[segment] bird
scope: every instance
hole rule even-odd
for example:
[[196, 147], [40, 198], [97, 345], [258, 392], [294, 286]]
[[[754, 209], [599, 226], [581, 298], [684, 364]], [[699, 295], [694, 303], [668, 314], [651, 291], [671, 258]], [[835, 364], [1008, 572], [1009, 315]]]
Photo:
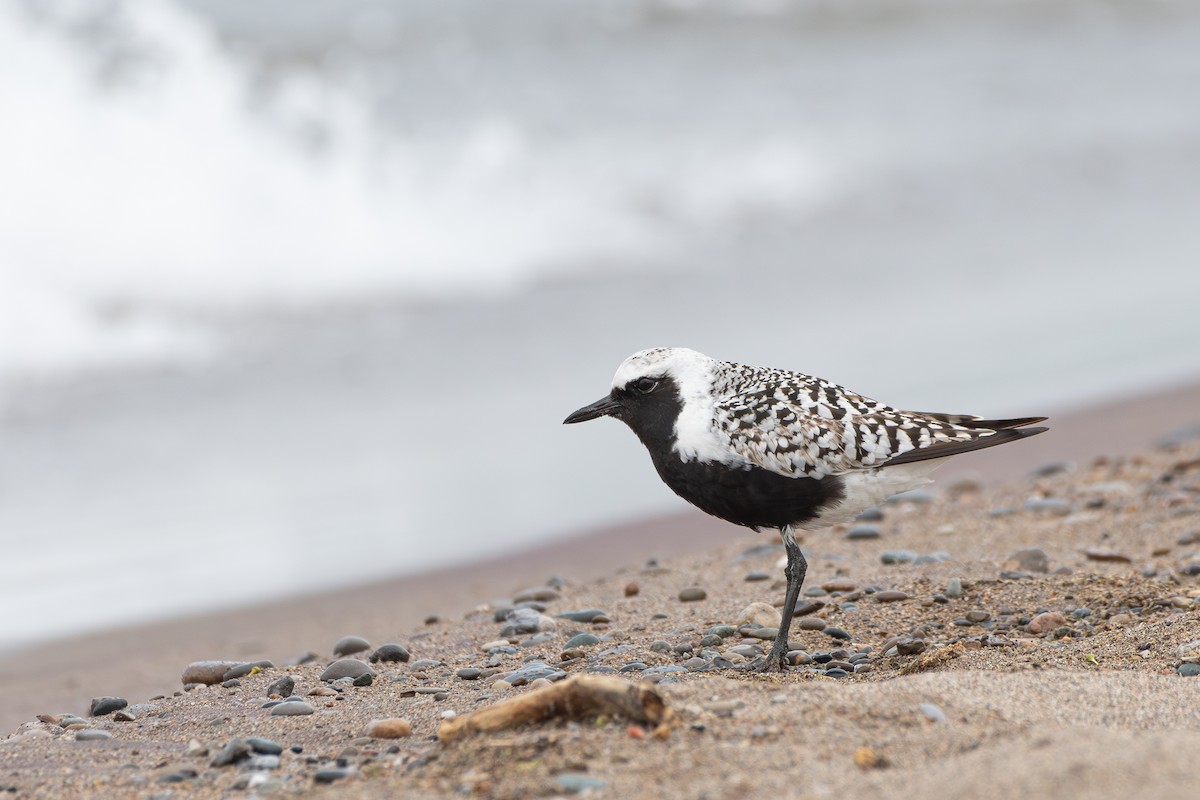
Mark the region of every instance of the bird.
[[1031, 426], [1048, 418], [984, 419], [976, 416], [898, 410], [826, 380], [801, 373], [717, 360], [685, 347], [659, 347], [636, 352], [618, 366], [608, 395], [569, 414], [563, 425], [611, 416], [625, 423], [643, 443], [662, 481], [678, 496], [710, 515], [753, 530], [778, 529], [786, 552], [786, 591], [779, 630], [768, 655], [753, 668], [764, 671], [786, 670], [790, 626], [808, 567], [795, 534], [850, 521], [890, 497], [930, 483], [929, 474], [954, 455], [1025, 439], [1049, 429]]

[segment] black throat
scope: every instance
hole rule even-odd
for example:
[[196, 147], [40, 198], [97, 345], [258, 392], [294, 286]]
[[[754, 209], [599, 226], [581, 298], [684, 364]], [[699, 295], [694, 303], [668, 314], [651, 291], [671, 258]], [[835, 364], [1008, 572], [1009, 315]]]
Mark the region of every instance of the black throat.
[[676, 441], [675, 424], [684, 406], [676, 383], [671, 378], [664, 378], [654, 393], [644, 396], [620, 395], [623, 411], [620, 417], [635, 433], [646, 447], [661, 478], [677, 495], [707, 513], [735, 524], [758, 530], [764, 528], [801, 527], [844, 497], [843, 481], [834, 475], [819, 479], [807, 477], [788, 477], [756, 466], [742, 467], [710, 462], [684, 461], [674, 447]]

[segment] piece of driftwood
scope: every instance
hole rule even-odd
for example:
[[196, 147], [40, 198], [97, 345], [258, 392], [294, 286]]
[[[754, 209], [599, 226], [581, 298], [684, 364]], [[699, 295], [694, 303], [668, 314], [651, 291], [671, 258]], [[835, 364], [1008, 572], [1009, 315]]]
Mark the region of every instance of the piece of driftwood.
[[576, 675], [557, 683], [444, 722], [437, 733], [441, 742], [450, 743], [473, 733], [499, 731], [530, 723], [556, 718], [577, 718], [595, 715], [618, 715], [638, 723], [656, 726], [655, 735], [666, 736], [673, 714], [656, 691], [621, 679], [591, 675]]

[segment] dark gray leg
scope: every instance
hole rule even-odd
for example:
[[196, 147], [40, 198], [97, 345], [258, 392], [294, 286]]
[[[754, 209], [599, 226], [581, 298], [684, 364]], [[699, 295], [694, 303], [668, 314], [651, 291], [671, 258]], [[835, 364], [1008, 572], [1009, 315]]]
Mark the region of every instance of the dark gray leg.
[[788, 640], [794, 612], [806, 573], [807, 564], [791, 528], [783, 528], [781, 532], [787, 557], [785, 572], [787, 586], [784, 605], [781, 611], [781, 624], [771, 650], [760, 669], [764, 671], [774, 671], [784, 669], [788, 647]]

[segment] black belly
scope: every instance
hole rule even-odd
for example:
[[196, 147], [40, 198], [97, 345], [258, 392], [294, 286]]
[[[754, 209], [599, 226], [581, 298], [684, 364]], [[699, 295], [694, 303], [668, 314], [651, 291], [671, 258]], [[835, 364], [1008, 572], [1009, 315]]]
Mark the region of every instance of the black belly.
[[754, 466], [744, 469], [697, 461], [683, 462], [673, 452], [653, 460], [661, 478], [677, 495], [709, 514], [732, 523], [754, 529], [766, 528], [801, 527], [818, 516], [821, 511], [838, 502], [843, 497], [842, 480], [834, 475], [821, 478], [800, 477], [791, 478]]

